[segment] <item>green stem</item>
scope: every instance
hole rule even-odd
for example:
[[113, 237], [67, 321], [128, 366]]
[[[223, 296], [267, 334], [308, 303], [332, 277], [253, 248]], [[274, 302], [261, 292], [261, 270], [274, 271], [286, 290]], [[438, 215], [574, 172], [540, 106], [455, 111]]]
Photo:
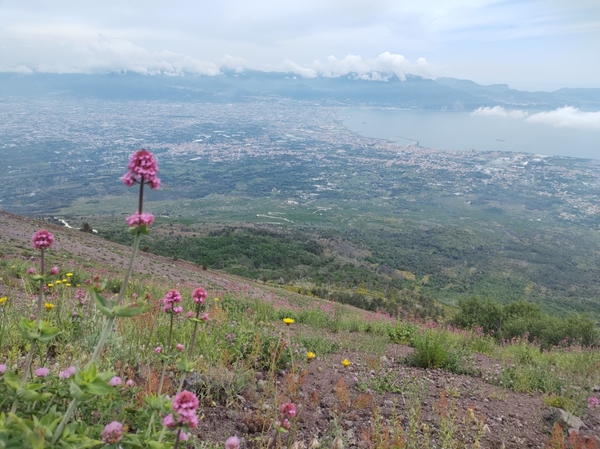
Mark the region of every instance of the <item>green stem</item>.
[[[90, 368], [92, 364], [96, 362], [112, 330], [116, 317], [115, 316], [107, 318], [101, 335], [90, 360], [85, 367], [86, 370]], [[130, 277], [132, 273], [135, 258], [141, 237], [141, 233], [136, 233], [133, 244], [132, 252], [128, 268], [118, 296], [115, 302], [119, 304], [124, 297]]]
[[[86, 365], [85, 370], [87, 371], [97, 360], [112, 330], [116, 317], [112, 316], [113, 317], [107, 317], [100, 337], [91, 358]], [[135, 258], [141, 237], [141, 233], [137, 233], [134, 239], [131, 256], [126, 274], [117, 299], [116, 304], [120, 303], [123, 298], [127, 288], [128, 283], [132, 273]], [[79, 400], [77, 398], [73, 398], [61, 421], [55, 431], [52, 438], [52, 443], [55, 443], [63, 432], [65, 427], [79, 404]]]
[[[167, 344], [166, 348], [168, 352], [169, 356], [171, 353], [171, 345], [173, 325], [174, 315], [175, 314], [171, 313], [170, 326]], [[167, 366], [163, 360], [163, 368], [158, 388], [158, 395], [161, 395], [167, 368]]]

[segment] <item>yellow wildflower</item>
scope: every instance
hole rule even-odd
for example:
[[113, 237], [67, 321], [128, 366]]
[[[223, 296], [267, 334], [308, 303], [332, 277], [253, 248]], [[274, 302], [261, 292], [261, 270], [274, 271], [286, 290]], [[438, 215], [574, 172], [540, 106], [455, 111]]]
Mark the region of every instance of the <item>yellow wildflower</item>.
[[214, 298], [215, 301], [219, 301], [219, 298], [217, 297]]
[[6, 303], [8, 298], [6, 297], [0, 297], [0, 305], [4, 305], [2, 304]]
[[60, 280], [56, 280], [55, 282], [57, 285], [62, 283], [62, 281]]
[[68, 277], [72, 277], [73, 275], [73, 273], [70, 273], [70, 272], [65, 275]]
[[56, 306], [52, 303], [46, 302], [44, 305], [44, 306], [48, 311], [54, 308]]
[[294, 323], [295, 321], [294, 319], [290, 318], [284, 318], [283, 321], [286, 325], [290, 325]]
[[64, 284], [68, 287], [71, 287], [71, 284], [69, 283]]
[[342, 365], [346, 368], [350, 366], [351, 364], [351, 362], [346, 358], [342, 361]]
[[307, 361], [310, 362], [316, 357], [316, 354], [314, 352], [310, 351], [308, 351], [306, 355]]
[[68, 282], [68, 279], [64, 278], [63, 280], [62, 278], [62, 282], [66, 282], [64, 283]]
[[47, 287], [52, 288], [54, 285], [55, 284], [49, 283], [48, 282]]

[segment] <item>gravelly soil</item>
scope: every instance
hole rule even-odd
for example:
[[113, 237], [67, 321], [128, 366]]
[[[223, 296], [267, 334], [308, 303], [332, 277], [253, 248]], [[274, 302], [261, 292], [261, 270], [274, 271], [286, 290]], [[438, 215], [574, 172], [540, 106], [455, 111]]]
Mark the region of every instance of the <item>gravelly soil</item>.
[[[296, 448], [307, 447], [316, 438], [324, 448], [335, 446], [334, 437], [340, 437], [344, 447], [374, 447], [374, 441], [386, 435], [388, 429], [394, 429], [390, 441], [401, 426], [405, 435], [410, 435], [411, 412], [418, 410], [419, 422], [414, 434], [417, 439], [427, 435], [432, 447], [441, 447], [443, 421], [455, 426], [452, 431], [455, 447], [470, 447], [476, 438], [481, 438], [481, 448], [545, 448], [552, 428], [544, 418], [545, 407], [540, 395], [519, 394], [487, 383], [480, 377], [458, 375], [439, 370], [427, 370], [409, 367], [405, 363], [405, 357], [412, 349], [406, 346], [389, 344], [381, 356], [359, 351], [341, 350], [333, 354], [318, 357], [301, 373], [294, 375], [280, 375], [273, 379], [259, 372], [243, 393], [229, 400], [225, 405], [205, 404], [197, 434], [204, 441], [222, 442], [230, 435], [239, 435], [243, 447], [272, 447], [296, 441]], [[203, 270], [197, 265], [141, 253], [134, 268], [138, 276], [149, 276], [174, 285], [202, 285], [213, 292], [245, 284], [245, 294], [253, 297], [276, 299], [280, 293], [286, 302], [291, 298], [301, 303], [305, 298], [218, 272]], [[106, 241], [96, 236], [43, 223], [57, 237], [53, 252], [68, 252], [70, 256], [122, 270], [129, 256], [129, 249]], [[36, 220], [0, 212], [0, 243], [28, 249], [30, 237], [41, 225]], [[279, 404], [291, 400], [299, 406], [290, 433], [277, 433], [272, 427], [273, 420], [277, 419]], [[593, 411], [582, 417], [586, 427], [581, 429], [581, 436], [590, 444], [600, 440], [600, 412]], [[478, 354], [473, 360], [476, 369], [483, 372], [494, 370], [496, 362]], [[377, 379], [386, 379], [388, 391], [380, 392], [370, 389]], [[351, 334], [330, 334], [331, 339], [351, 340], [358, 337]], [[8, 287], [0, 282], [0, 296], [7, 294]], [[345, 369], [340, 362], [346, 357], [352, 364]], [[389, 443], [378, 447], [394, 447]]]

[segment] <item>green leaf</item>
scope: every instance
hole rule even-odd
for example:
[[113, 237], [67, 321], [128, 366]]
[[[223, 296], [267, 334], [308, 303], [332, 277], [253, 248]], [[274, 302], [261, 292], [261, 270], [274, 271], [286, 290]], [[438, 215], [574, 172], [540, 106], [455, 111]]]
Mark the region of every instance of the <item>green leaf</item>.
[[23, 339], [31, 341], [37, 340], [39, 337], [39, 332], [35, 325], [35, 321], [30, 321], [25, 318], [21, 318], [17, 326], [21, 335]]
[[125, 317], [132, 317], [137, 315], [143, 313], [152, 308], [153, 307], [147, 304], [135, 306], [132, 305], [126, 306], [114, 306], [112, 310], [116, 316]]
[[17, 390], [21, 385], [19, 380], [15, 373], [8, 371], [4, 374], [3, 378], [4, 382], [13, 390]]
[[115, 314], [111, 305], [96, 289], [92, 289], [92, 295], [94, 298], [96, 306], [101, 313], [108, 317], [114, 317]]
[[148, 228], [145, 224], [129, 228], [129, 232], [132, 234], [138, 234], [149, 235], [150, 233], [149, 229]]
[[106, 382], [98, 377], [84, 389], [90, 394], [99, 396], [104, 395], [111, 393], [116, 390]]
[[182, 357], [177, 364], [177, 369], [181, 372], [185, 372], [190, 373], [188, 372], [193, 372], [193, 364], [189, 363], [189, 361], [184, 357]]
[[58, 328], [51, 325], [45, 321], [40, 321], [39, 326], [39, 330], [40, 334], [39, 341], [43, 343], [47, 343], [53, 339], [62, 332]]
[[81, 388], [72, 380], [70, 383], [70, 387], [69, 390], [72, 397], [82, 400], [84, 398], [85, 394]]

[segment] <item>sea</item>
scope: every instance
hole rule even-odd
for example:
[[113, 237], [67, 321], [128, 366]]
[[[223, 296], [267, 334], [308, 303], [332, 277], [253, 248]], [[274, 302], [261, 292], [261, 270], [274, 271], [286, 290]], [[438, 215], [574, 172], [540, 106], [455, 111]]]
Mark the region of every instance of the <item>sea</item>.
[[[349, 108], [344, 118], [344, 125], [349, 129], [366, 137], [389, 139], [403, 145], [418, 145], [435, 149], [464, 151], [468, 150], [517, 152], [591, 159], [600, 159], [600, 128], [592, 129], [584, 129], [554, 126], [546, 123], [536, 123], [528, 121], [524, 118], [478, 115], [468, 112], [456, 112], [366, 108]], [[529, 111], [533, 114], [539, 111]]]

